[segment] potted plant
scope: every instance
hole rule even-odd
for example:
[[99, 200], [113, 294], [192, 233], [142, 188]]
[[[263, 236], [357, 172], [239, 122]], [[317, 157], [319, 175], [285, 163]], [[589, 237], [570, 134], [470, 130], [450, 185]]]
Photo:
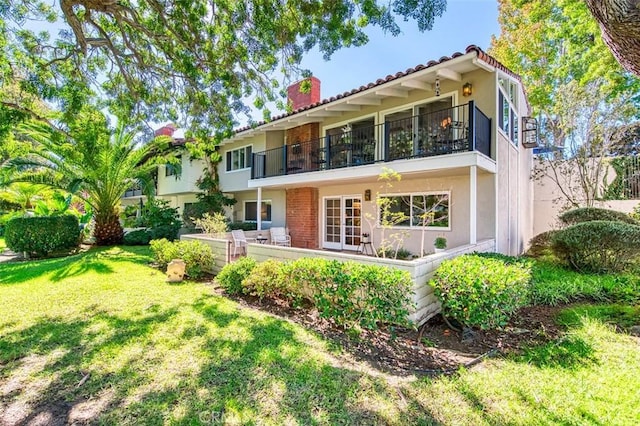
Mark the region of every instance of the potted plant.
[[446, 249], [447, 245], [447, 241], [445, 237], [440, 236], [436, 238], [434, 242], [435, 252], [437, 253], [442, 252]]
[[369, 233], [363, 233], [361, 236], [361, 243], [369, 243], [370, 241], [370, 237]]

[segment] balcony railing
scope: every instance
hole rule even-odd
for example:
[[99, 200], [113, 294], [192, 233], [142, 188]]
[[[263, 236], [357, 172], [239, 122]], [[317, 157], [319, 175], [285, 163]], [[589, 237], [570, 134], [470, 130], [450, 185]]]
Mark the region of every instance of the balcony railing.
[[262, 178], [364, 165], [373, 163], [450, 154], [460, 152], [477, 151], [491, 157], [491, 120], [471, 102], [464, 105], [366, 127], [348, 128], [339, 133], [308, 141], [294, 143], [273, 149], [252, 154], [252, 179]]

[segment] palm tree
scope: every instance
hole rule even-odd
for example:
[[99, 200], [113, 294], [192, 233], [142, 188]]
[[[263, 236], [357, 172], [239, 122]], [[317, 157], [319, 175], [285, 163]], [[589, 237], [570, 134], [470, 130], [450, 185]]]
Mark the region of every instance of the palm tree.
[[94, 236], [98, 245], [116, 244], [122, 242], [123, 230], [119, 221], [120, 201], [125, 192], [134, 185], [139, 185], [145, 194], [152, 196], [155, 190], [153, 174], [159, 164], [176, 164], [175, 156], [169, 150], [169, 139], [165, 137], [157, 138], [147, 144], [139, 145], [134, 141], [134, 133], [126, 131], [124, 125], [120, 124], [111, 136], [104, 116], [89, 113], [86, 118], [70, 127], [68, 131], [61, 132], [43, 124], [31, 123], [22, 125], [19, 131], [33, 142], [33, 147], [27, 155], [12, 160], [8, 163], [15, 169], [23, 170], [13, 175], [12, 181], [25, 181], [44, 184], [54, 188], [61, 189], [76, 195], [93, 208], [95, 224]]

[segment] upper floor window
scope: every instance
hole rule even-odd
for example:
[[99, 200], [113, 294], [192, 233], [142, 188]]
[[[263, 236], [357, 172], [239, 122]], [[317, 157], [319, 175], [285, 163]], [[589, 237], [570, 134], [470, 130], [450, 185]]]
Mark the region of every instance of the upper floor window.
[[518, 103], [518, 87], [516, 83], [506, 78], [499, 78], [499, 91], [498, 95], [499, 111], [498, 123], [499, 127], [509, 138], [515, 145], [518, 145], [518, 132], [519, 134], [517, 109]]
[[[174, 166], [169, 164], [165, 166], [165, 175], [166, 177], [173, 176], [177, 175], [177, 168]], [[182, 155], [178, 155], [177, 157], [176, 155], [177, 162], [181, 164], [182, 160]]]
[[232, 150], [226, 152], [226, 171], [231, 171], [243, 169], [250, 167], [251, 163], [252, 146], [249, 145], [244, 147]]

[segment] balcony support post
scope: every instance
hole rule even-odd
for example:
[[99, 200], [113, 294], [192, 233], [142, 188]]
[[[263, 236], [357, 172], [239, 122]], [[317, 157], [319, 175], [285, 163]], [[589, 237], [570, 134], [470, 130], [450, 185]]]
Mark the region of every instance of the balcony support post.
[[470, 167], [470, 176], [469, 174], [470, 182], [469, 188], [470, 196], [469, 219], [469, 244], [477, 244], [477, 166], [474, 165]]
[[475, 136], [476, 132], [475, 130], [476, 124], [476, 114], [475, 101], [471, 100], [468, 104], [468, 136], [467, 134], [468, 139], [469, 151], [474, 151], [476, 146], [476, 140]]
[[257, 189], [256, 216], [256, 221], [257, 231], [261, 231], [262, 229], [261, 209], [262, 199], [262, 187], [258, 187]]

